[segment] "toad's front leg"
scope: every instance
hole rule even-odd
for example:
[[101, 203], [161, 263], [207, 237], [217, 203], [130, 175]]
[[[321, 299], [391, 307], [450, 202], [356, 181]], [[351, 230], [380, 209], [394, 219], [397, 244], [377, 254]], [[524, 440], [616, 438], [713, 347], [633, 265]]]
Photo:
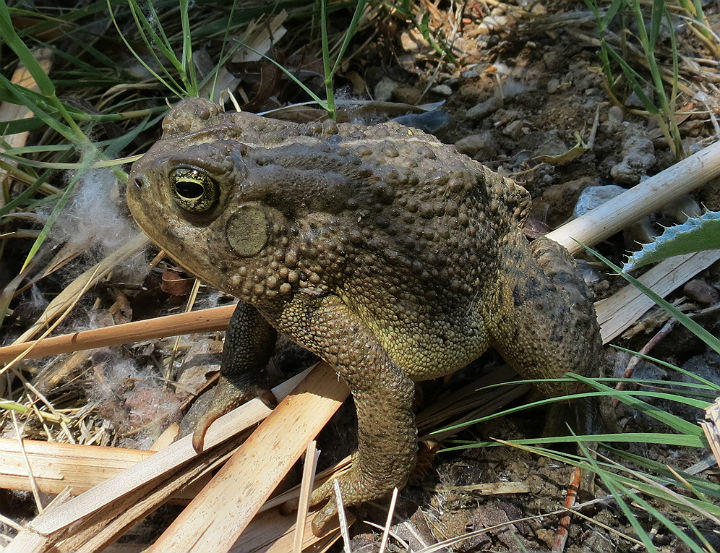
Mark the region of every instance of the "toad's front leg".
[[210, 425], [218, 418], [238, 406], [258, 396], [269, 407], [274, 407], [276, 400], [273, 394], [267, 387], [265, 369], [273, 350], [276, 338], [276, 332], [253, 306], [239, 301], [236, 307], [227, 330], [223, 350], [220, 378], [210, 405], [206, 412], [196, 425], [192, 441], [195, 451], [202, 451], [205, 435]]
[[[394, 364], [371, 331], [350, 308], [336, 296], [314, 297], [307, 295], [285, 308], [279, 319], [278, 328], [286, 332], [301, 345], [314, 352], [334, 367], [338, 374], [348, 385], [354, 397], [358, 420], [358, 451], [354, 456], [351, 470], [338, 478], [344, 505], [357, 504], [380, 497], [405, 484], [416, 459], [417, 447], [417, 433], [412, 408], [415, 384]], [[311, 503], [315, 505], [328, 501], [313, 521], [313, 532], [318, 535], [337, 512], [333, 491], [333, 482], [329, 481], [313, 492]]]

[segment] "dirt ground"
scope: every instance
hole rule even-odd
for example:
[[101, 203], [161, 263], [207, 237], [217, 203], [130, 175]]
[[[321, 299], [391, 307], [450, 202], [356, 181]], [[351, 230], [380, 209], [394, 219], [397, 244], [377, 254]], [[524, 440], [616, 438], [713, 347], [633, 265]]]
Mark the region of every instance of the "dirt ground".
[[[595, 20], [582, 2], [519, 0], [515, 2], [467, 2], [462, 6], [428, 3], [431, 29], [443, 28], [456, 60], [439, 62], [437, 53], [417, 30], [390, 18], [384, 21], [374, 37], [338, 77], [339, 96], [372, 96], [376, 101], [413, 104], [439, 103], [432, 116], [424, 114], [411, 122], [431, 129], [440, 139], [495, 170], [512, 176], [530, 191], [535, 201], [525, 232], [531, 239], [557, 227], [597, 200], [578, 201], [582, 192], [593, 186], [601, 197], [629, 187], [675, 163], [657, 123], [642, 114], [637, 98], [628, 92], [615, 104], [609, 95], [597, 54]], [[463, 552], [552, 551], [565, 495], [572, 478], [572, 467], [518, 449], [499, 447], [438, 454], [428, 459], [427, 466], [400, 494], [392, 532], [414, 550], [498, 524], [496, 528], [437, 550]], [[187, 395], [164, 390], [145, 367], [164, 364], [175, 339], [128, 348], [98, 350], [75, 367], [66, 356], [37, 376], [38, 385], [60, 403], [81, 388], [97, 404], [91, 415], [97, 425], [108, 424], [115, 430], [106, 443], [134, 447], [147, 447], [169, 421], [176, 419]], [[588, 519], [573, 518], [565, 551], [604, 553], [637, 550], [617, 533], [635, 535], [631, 525], [599, 481], [594, 495], [602, 499], [582, 509]], [[720, 105], [716, 80], [690, 83], [695, 96], [680, 95], [681, 129], [686, 152], [693, 153], [714, 140], [713, 121]], [[633, 244], [677, 220], [691, 205], [720, 210], [719, 186], [712, 183], [690, 197], [596, 246], [603, 254], [618, 263]], [[683, 328], [677, 328], [650, 353], [720, 384], [720, 359]], [[222, 335], [181, 338], [180, 379], [183, 389], [198, 389], [209, 370], [217, 370]], [[464, 440], [507, 439], [540, 436], [546, 411], [533, 409], [475, 426], [455, 436]], [[143, 291], [127, 294], [127, 309], [137, 318], [184, 304], [187, 297], [159, 291], [166, 273], [155, 271], [143, 279]], [[489, 352], [469, 369], [459, 372], [438, 393], [438, 381], [420, 387], [418, 412], [502, 364], [497, 355]], [[720, 266], [714, 265], [673, 294], [671, 300], [683, 299], [688, 310], [716, 305], [720, 297]], [[353, 448], [347, 429], [354, 427], [352, 404], [344, 407], [320, 438], [326, 466], [348, 454]], [[707, 457], [707, 452], [658, 445], [625, 444], [626, 451], [664, 463], [687, 468]], [[596, 262], [580, 259], [579, 266], [599, 300], [625, 285]], [[654, 309], [634, 330], [612, 342], [633, 349], [641, 349], [666, 320]], [[615, 414], [621, 431], [664, 431], [660, 424], [621, 404]], [[273, 360], [277, 378], [310, 361], [310, 357], [284, 342]], [[365, 524], [353, 526], [352, 553], [378, 552], [380, 531]], [[661, 527], [652, 538], [662, 553], [687, 551], [686, 546]], [[679, 28], [679, 41], [684, 54], [697, 60], [707, 55], [691, 32]], [[681, 378], [671, 371], [643, 361], [634, 376], [664, 380]], [[471, 487], [500, 482], [524, 484], [524, 492], [492, 495]], [[387, 503], [363, 506], [360, 516], [384, 525]], [[709, 519], [693, 521], [716, 549], [720, 546], [717, 530]], [[658, 403], [692, 422], [703, 417], [701, 410]], [[204, 289], [200, 304], [213, 306], [232, 299]], [[618, 376], [624, 372], [630, 356], [608, 350]], [[22, 498], [2, 496], [3, 511], [22, 512]], [[713, 314], [699, 321], [716, 337], [720, 332], [718, 316]], [[571, 161], [565, 157], [581, 140], [592, 147]], [[386, 552], [406, 551], [399, 540], [391, 539]], [[29, 427], [25, 432], [30, 438], [42, 436], [42, 429]], [[19, 328], [22, 314], [18, 309], [10, 322]], [[127, 383], [126, 388], [107, 387], [107, 381]], [[116, 323], [123, 320], [122, 308], [113, 315]], [[366, 121], [388, 118], [380, 111]], [[717, 474], [712, 469], [703, 473], [712, 480]], [[639, 520], [650, 531], [649, 519]], [[99, 317], [112, 317], [106, 309]]]

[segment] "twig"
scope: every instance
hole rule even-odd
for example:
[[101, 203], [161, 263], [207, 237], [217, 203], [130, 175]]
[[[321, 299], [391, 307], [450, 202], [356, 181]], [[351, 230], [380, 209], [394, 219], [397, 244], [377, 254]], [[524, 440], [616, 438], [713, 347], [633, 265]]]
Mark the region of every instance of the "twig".
[[[569, 530], [572, 518], [571, 512], [568, 511], [561, 516], [552, 549], [552, 553], [560, 553], [564, 550], [569, 534]], [[579, 467], [575, 467], [570, 484], [568, 488], [564, 503], [564, 506], [569, 510], [575, 505], [578, 490], [580, 486], [582, 471]]]
[[350, 542], [348, 525], [343, 502], [342, 495], [339, 484], [339, 480], [333, 480], [334, 492], [337, 508], [337, 515], [339, 520], [340, 532], [343, 539], [344, 553], [352, 553], [350, 547]]
[[10, 359], [32, 347], [26, 357], [39, 357], [105, 346], [116, 345], [137, 341], [147, 340], [180, 334], [223, 330], [227, 327], [235, 305], [228, 306], [134, 322], [91, 330], [78, 332], [0, 348], [0, 362]]
[[309, 508], [309, 504], [318, 461], [320, 453], [316, 448], [316, 441], [312, 440], [308, 445], [305, 454], [305, 459], [301, 483], [299, 501], [295, 529], [293, 544], [293, 553], [302, 553], [302, 548], [304, 536], [305, 522]]
[[384, 553], [388, 540], [393, 517], [397, 499], [398, 495], [398, 488], [394, 487], [392, 495], [390, 505], [388, 510], [388, 514], [382, 537], [381, 542], [379, 553]]

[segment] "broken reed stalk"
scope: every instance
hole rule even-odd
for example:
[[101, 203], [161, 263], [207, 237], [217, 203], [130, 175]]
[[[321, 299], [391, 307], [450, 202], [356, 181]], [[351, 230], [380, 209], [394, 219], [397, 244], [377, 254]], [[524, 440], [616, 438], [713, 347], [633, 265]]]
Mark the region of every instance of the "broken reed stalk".
[[[55, 509], [50, 509], [27, 524], [26, 529], [5, 548], [6, 553], [35, 553], [57, 551], [93, 550], [88, 545], [89, 541], [96, 540], [102, 532], [102, 543], [110, 543], [122, 534], [130, 523], [141, 518], [161, 504], [175, 489], [165, 494], [162, 489], [170, 483], [185, 478], [188, 464], [199, 462], [211, 464], [216, 449], [222, 449], [227, 441], [245, 429], [264, 419], [271, 411], [260, 399], [254, 399], [220, 418], [208, 430], [205, 442], [205, 449], [199, 458], [191, 444], [191, 436], [186, 436], [167, 447], [95, 486], [88, 491], [72, 499]], [[311, 370], [307, 370], [272, 389], [278, 399], [286, 397]], [[60, 545], [63, 540], [72, 542], [67, 548]], [[126, 514], [138, 516], [128, 522]], [[139, 513], [130, 513], [137, 508]], [[269, 448], [275, 444], [265, 444]]]
[[228, 551], [276, 487], [305, 450], [308, 443], [322, 428], [349, 394], [347, 387], [335, 377], [334, 369], [321, 362], [272, 412], [243, 444], [211, 481], [173, 522], [147, 552], [152, 553], [171, 551], [201, 552], [208, 551]]
[[[639, 184], [597, 208], [545, 235], [561, 244], [575, 255], [583, 249], [575, 240], [591, 246], [613, 234], [640, 218], [658, 209], [663, 205], [720, 175], [720, 142], [716, 142], [693, 155]], [[183, 333], [200, 332], [225, 329], [229, 321], [233, 306], [218, 308], [142, 321], [44, 339], [38, 343], [27, 357], [38, 357], [110, 345], [115, 345], [146, 339], [165, 337]], [[27, 342], [0, 348], [0, 362], [9, 361], [36, 342]], [[146, 240], [137, 238], [132, 247], [140, 248]]]
[[640, 218], [655, 211], [678, 197], [691, 191], [708, 181], [720, 175], [720, 140], [646, 180], [580, 217], [545, 235], [562, 245], [575, 255], [584, 249], [578, 242], [591, 246], [618, 232]]
[[229, 305], [216, 308], [173, 315], [96, 329], [78, 332], [7, 346], [0, 348], [0, 362], [9, 361], [29, 348], [34, 347], [26, 358], [33, 358], [126, 343], [191, 333], [225, 330], [236, 305]]

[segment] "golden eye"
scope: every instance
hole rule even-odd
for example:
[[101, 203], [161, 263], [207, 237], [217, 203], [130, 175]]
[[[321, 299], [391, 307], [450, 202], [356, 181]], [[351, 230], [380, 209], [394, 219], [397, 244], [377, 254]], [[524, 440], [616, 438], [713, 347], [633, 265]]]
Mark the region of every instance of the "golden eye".
[[206, 172], [196, 168], [184, 167], [180, 167], [173, 170], [170, 175], [170, 180], [172, 184], [172, 189], [175, 201], [181, 208], [194, 213], [205, 213], [214, 207], [218, 198], [218, 185]]

